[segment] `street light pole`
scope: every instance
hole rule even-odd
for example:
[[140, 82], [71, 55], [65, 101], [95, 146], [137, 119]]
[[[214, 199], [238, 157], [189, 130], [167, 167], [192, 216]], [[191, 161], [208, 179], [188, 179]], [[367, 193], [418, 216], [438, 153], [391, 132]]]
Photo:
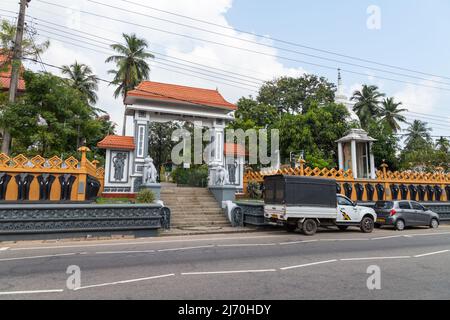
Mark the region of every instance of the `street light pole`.
[[[10, 83], [9, 94], [9, 102], [14, 103], [16, 99], [17, 90], [19, 81], [22, 53], [22, 43], [24, 31], [25, 17], [25, 11], [28, 4], [31, 0], [20, 0], [20, 8], [17, 25], [15, 38], [13, 51]], [[4, 154], [9, 154], [10, 150], [11, 138], [9, 131], [5, 128], [3, 135], [3, 140], [1, 149]]]

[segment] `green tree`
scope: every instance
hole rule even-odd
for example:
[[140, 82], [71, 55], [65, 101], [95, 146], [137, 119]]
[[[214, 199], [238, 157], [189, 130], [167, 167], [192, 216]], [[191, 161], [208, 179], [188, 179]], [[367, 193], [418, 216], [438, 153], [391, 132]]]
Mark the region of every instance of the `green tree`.
[[118, 86], [114, 93], [115, 99], [121, 95], [125, 97], [127, 92], [133, 89], [143, 80], [148, 79], [150, 72], [150, 68], [146, 60], [154, 57], [151, 53], [147, 52], [148, 44], [146, 40], [139, 38], [134, 34], [122, 34], [126, 44], [112, 44], [111, 47], [118, 54], [108, 57], [105, 62], [108, 63], [113, 61], [116, 65], [116, 70], [110, 70], [109, 73], [114, 75], [113, 84]]
[[148, 148], [150, 156], [153, 158], [155, 166], [160, 174], [161, 172], [161, 166], [167, 161], [171, 159], [171, 152], [173, 148], [177, 143], [172, 141], [172, 135], [173, 131], [180, 128], [179, 124], [175, 122], [165, 123], [158, 123], [152, 122], [149, 126], [149, 137]]
[[445, 153], [449, 153], [450, 151], [450, 141], [447, 139], [443, 137], [440, 137], [436, 142], [436, 147], [438, 151]]
[[431, 128], [428, 127], [426, 122], [419, 120], [414, 120], [412, 124], [406, 129], [407, 134], [405, 142], [405, 149], [410, 150], [418, 150], [426, 146], [428, 147], [432, 144], [431, 133]]
[[[0, 124], [10, 131], [13, 138], [12, 149], [12, 154], [23, 153], [30, 155], [39, 154], [47, 157], [55, 155], [68, 155], [76, 153], [76, 146], [92, 137], [103, 138], [102, 125], [82, 94], [77, 90], [69, 86], [65, 80], [48, 73], [34, 73], [28, 71], [24, 73], [27, 89], [23, 97], [15, 103], [6, 105], [0, 117]], [[92, 144], [96, 145], [97, 141], [89, 140]]]
[[260, 103], [255, 100], [251, 98], [246, 98], [242, 97], [237, 103], [238, 110], [235, 113], [236, 122], [239, 124], [244, 123], [247, 121], [251, 122], [251, 127], [257, 127], [264, 128], [272, 124], [276, 120], [278, 116], [276, 107], [262, 103]]
[[385, 95], [379, 92], [377, 86], [373, 86], [363, 85], [362, 89], [354, 92], [351, 100], [356, 101], [353, 110], [358, 116], [360, 120], [361, 126], [363, 129], [367, 129], [371, 119], [378, 118], [380, 114], [380, 108], [381, 98], [385, 96]]
[[401, 129], [399, 123], [400, 122], [406, 123], [406, 117], [400, 114], [408, 110], [406, 109], [402, 109], [398, 108], [403, 104], [400, 102], [395, 102], [393, 98], [384, 99], [381, 105], [380, 112], [381, 121], [385, 122], [392, 131], [396, 133]]
[[62, 74], [67, 75], [69, 79], [68, 80], [69, 85], [80, 92], [84, 96], [86, 97], [87, 101], [93, 105], [97, 102], [98, 98], [96, 92], [98, 89], [98, 81], [97, 77], [93, 74], [92, 69], [88, 66], [84, 64], [79, 64], [76, 60], [73, 64], [69, 65], [64, 65], [62, 68]]
[[390, 126], [386, 122], [380, 121], [373, 121], [373, 120], [369, 122], [367, 130], [368, 134], [376, 140], [373, 144], [372, 150], [374, 155], [375, 161], [375, 165], [378, 169], [384, 161], [388, 165], [391, 170], [397, 170], [399, 167], [399, 163], [397, 155], [398, 145], [399, 141], [398, 137], [394, 134]]
[[260, 103], [277, 107], [279, 113], [306, 113], [313, 104], [319, 105], [334, 102], [336, 88], [334, 84], [329, 82], [324, 78], [314, 75], [306, 74], [298, 78], [283, 77], [267, 82], [260, 88], [257, 100]]

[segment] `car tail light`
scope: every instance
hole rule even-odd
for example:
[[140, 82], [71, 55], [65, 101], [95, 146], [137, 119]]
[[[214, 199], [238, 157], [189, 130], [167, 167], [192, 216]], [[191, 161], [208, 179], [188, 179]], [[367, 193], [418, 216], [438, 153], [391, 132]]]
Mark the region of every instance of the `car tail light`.
[[390, 212], [390, 216], [395, 216], [396, 214], [396, 210], [394, 209], [393, 208]]

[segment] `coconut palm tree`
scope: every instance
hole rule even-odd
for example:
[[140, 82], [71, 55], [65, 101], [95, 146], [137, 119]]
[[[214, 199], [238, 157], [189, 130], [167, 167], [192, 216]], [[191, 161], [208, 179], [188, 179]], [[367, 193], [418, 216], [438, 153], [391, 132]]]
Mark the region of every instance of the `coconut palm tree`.
[[120, 94], [125, 98], [127, 92], [133, 89], [143, 80], [148, 79], [150, 71], [150, 68], [146, 60], [155, 57], [150, 53], [145, 51], [149, 44], [143, 39], [137, 38], [135, 34], [127, 35], [129, 34], [122, 34], [125, 41], [125, 45], [121, 44], [112, 44], [111, 48], [118, 53], [118, 55], [114, 55], [107, 58], [105, 62], [107, 63], [115, 61], [117, 69], [115, 70], [110, 70], [109, 73], [114, 75], [113, 83], [118, 86], [114, 93], [116, 99]]
[[443, 137], [440, 137], [436, 142], [436, 146], [437, 150], [438, 150], [445, 153], [449, 153], [450, 151], [450, 141], [447, 139]]
[[363, 129], [367, 129], [369, 123], [371, 118], [375, 118], [379, 116], [380, 110], [379, 106], [381, 102], [380, 99], [386, 95], [379, 92], [377, 86], [373, 86], [363, 85], [361, 91], [355, 91], [351, 99], [356, 102], [353, 108], [353, 110], [358, 116], [360, 120], [361, 126]]
[[[143, 80], [148, 79], [150, 71], [150, 68], [146, 60], [154, 57], [151, 53], [147, 52], [148, 44], [146, 40], [138, 38], [135, 34], [122, 34], [126, 44], [112, 44], [111, 48], [119, 54], [108, 57], [105, 62], [116, 62], [116, 69], [107, 72], [114, 75], [113, 84], [118, 85], [113, 95], [116, 99], [120, 94], [125, 99], [127, 92], [135, 88]], [[124, 114], [122, 133], [125, 136], [126, 126], [126, 110]]]
[[380, 109], [380, 113], [381, 121], [387, 124], [388, 127], [395, 133], [401, 129], [399, 123], [402, 122], [406, 123], [406, 117], [400, 114], [408, 109], [398, 109], [403, 104], [400, 102], [395, 102], [393, 98], [388, 98], [383, 100]]
[[93, 73], [90, 67], [84, 64], [80, 64], [76, 61], [69, 66], [67, 65], [62, 66], [62, 73], [68, 76], [68, 81], [71, 87], [75, 88], [77, 90], [83, 95], [84, 95], [89, 103], [94, 105], [98, 99], [96, 92], [98, 89], [98, 79]]
[[426, 145], [431, 143], [431, 128], [428, 127], [427, 123], [419, 120], [415, 120], [406, 130], [407, 133], [405, 142], [406, 146], [406, 149], [411, 150], [418, 150]]

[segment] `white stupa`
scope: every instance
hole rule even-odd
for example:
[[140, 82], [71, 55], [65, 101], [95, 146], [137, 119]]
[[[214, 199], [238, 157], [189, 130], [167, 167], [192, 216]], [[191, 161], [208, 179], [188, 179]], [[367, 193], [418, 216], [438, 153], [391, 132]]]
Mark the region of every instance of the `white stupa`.
[[342, 82], [341, 71], [342, 70], [338, 69], [338, 81], [336, 94], [335, 99], [335, 103], [342, 104], [347, 107], [348, 110], [350, 114], [351, 119], [360, 121], [359, 120], [358, 116], [356, 114], [353, 110], [354, 105], [355, 103], [354, 102], [350, 100], [350, 98], [345, 95], [344, 91], [344, 87]]

